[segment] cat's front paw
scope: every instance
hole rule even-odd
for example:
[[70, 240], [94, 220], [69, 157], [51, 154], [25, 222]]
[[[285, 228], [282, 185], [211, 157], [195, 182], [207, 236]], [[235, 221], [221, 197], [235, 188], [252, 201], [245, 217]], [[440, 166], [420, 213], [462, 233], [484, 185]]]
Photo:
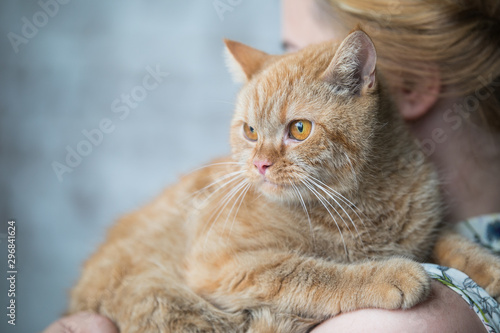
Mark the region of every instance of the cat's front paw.
[[485, 258], [484, 257], [481, 263], [483, 267], [482, 273], [478, 273], [482, 270], [478, 268], [476, 273], [478, 282], [476, 281], [479, 285], [483, 287], [488, 294], [497, 300], [497, 302], [500, 302], [500, 258], [491, 254]]
[[365, 296], [371, 301], [370, 307], [374, 307], [388, 309], [405, 309], [410, 308], [424, 300], [428, 295], [431, 288], [430, 279], [423, 267], [416, 262], [407, 259], [395, 258], [379, 263], [365, 289], [370, 294]]
[[467, 275], [490, 295], [498, 301], [500, 301], [500, 257], [492, 253], [478, 244], [471, 241], [460, 235], [453, 233], [446, 233], [441, 235], [435, 247], [433, 255], [437, 264], [459, 270]]

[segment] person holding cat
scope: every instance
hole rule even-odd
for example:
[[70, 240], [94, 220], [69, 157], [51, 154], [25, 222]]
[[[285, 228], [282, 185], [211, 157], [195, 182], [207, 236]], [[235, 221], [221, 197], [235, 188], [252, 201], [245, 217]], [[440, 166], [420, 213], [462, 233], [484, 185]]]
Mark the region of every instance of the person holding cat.
[[[360, 22], [377, 46], [378, 65], [386, 75], [400, 112], [407, 121], [416, 138], [422, 143], [424, 152], [434, 163], [440, 172], [447, 211], [446, 221], [456, 224], [458, 230], [500, 252], [500, 214], [500, 186], [500, 3], [495, 0], [445, 1], [439, 0], [416, 2], [384, 0], [284, 0], [284, 42], [287, 50], [294, 51], [309, 44], [331, 39], [340, 39]], [[333, 318], [316, 328], [314, 332], [366, 332], [367, 328], [372, 332], [486, 332], [485, 328], [472, 310], [454, 291], [440, 283], [433, 282], [433, 298], [407, 311], [360, 310]]]
[[[331, 39], [341, 40], [359, 22], [372, 38], [377, 48], [378, 60], [377, 67], [384, 73], [397, 108], [410, 127], [415, 137], [420, 140], [423, 152], [437, 167], [440, 173], [447, 211], [446, 220], [472, 235], [477, 240], [494, 250], [498, 250], [498, 215], [490, 215], [500, 211], [500, 122], [500, 63], [499, 32], [500, 4], [493, 0], [447, 1], [437, 0], [414, 3], [405, 1], [371, 0], [284, 0], [284, 31], [286, 48], [290, 51], [301, 49], [309, 44]], [[452, 286], [460, 272], [429, 267], [428, 272], [435, 275], [431, 295], [426, 301], [410, 309], [393, 311], [374, 309], [359, 310], [341, 314], [319, 325], [312, 332], [443, 332], [496, 332], [500, 312], [498, 305], [491, 297], [484, 295], [472, 307], [456, 292], [436, 280]], [[94, 325], [93, 332], [114, 332], [114, 327], [105, 319], [96, 315], [81, 314], [63, 319], [49, 328], [46, 332], [55, 332], [65, 327], [75, 327], [81, 331], [90, 330], [89, 325]], [[304, 129], [311, 130], [309, 123], [294, 121], [299, 138]], [[251, 141], [256, 141], [255, 129], [245, 124], [246, 137]], [[271, 163], [261, 162], [256, 166], [263, 176]], [[468, 281], [468, 289], [475, 286], [474, 281]], [[474, 216], [489, 214], [478, 219]], [[415, 159], [407, 163], [419, 163]]]

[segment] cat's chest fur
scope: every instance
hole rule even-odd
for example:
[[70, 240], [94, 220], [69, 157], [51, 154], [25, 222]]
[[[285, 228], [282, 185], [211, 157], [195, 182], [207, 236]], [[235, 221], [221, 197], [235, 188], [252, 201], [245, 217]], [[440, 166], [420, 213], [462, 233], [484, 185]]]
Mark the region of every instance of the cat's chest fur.
[[[240, 253], [257, 252], [267, 250], [298, 253], [308, 256], [330, 260], [341, 263], [348, 263], [398, 255], [423, 260], [428, 250], [434, 230], [425, 226], [425, 222], [414, 219], [410, 221], [406, 215], [409, 211], [394, 211], [394, 207], [388, 204], [371, 210], [366, 207], [370, 200], [357, 205], [345, 198], [330, 198], [326, 196], [323, 204], [305, 202], [304, 205], [270, 200], [251, 187], [245, 194], [239, 197], [239, 192], [228, 199], [227, 195], [231, 190], [213, 186], [207, 189], [206, 186], [217, 182], [225, 173], [230, 174], [236, 169], [221, 172], [220, 167], [214, 166], [211, 170], [191, 176], [190, 183], [195, 186], [186, 193], [198, 193], [199, 196], [185, 202], [187, 215], [182, 220], [188, 230], [188, 252], [185, 259], [187, 279], [194, 288], [204, 288], [200, 280], [222, 266], [226, 260], [233, 260]], [[415, 233], [410, 229], [421, 229], [420, 233]]]

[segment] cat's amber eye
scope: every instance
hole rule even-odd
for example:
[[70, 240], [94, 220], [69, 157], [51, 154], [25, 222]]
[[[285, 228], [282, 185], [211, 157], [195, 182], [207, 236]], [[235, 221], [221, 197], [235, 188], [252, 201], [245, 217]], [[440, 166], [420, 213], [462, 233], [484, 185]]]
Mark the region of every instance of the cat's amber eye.
[[245, 123], [243, 128], [244, 130], [245, 136], [251, 141], [257, 141], [258, 137], [257, 131], [252, 127]]
[[293, 121], [290, 125], [289, 133], [291, 138], [296, 139], [294, 140], [302, 141], [308, 138], [312, 130], [312, 124], [310, 121], [306, 120], [296, 120], [298, 121]]

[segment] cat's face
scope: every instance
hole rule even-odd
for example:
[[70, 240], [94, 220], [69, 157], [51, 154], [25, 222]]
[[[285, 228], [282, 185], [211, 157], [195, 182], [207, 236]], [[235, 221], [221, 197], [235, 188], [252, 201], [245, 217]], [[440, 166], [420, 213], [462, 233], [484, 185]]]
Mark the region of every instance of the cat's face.
[[228, 43], [228, 48], [240, 65], [247, 82], [238, 96], [236, 108], [231, 128], [231, 141], [234, 159], [242, 165], [246, 179], [256, 188], [271, 199], [292, 201], [317, 199], [317, 194], [324, 196], [327, 184], [331, 189], [341, 192], [352, 190], [358, 185], [356, 175], [364, 165], [370, 146], [369, 141], [377, 105], [374, 76], [375, 53], [369, 38], [361, 32], [357, 35], [351, 34], [335, 53], [337, 45], [332, 42], [309, 47], [297, 53], [278, 57], [267, 56], [260, 52], [241, 45]]

